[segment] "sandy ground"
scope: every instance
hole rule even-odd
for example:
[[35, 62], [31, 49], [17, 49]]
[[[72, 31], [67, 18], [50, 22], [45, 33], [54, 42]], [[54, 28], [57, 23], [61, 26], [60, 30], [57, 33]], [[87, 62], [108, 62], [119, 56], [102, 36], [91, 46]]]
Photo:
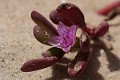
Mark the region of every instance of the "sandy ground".
[[[48, 15], [50, 11], [54, 9], [60, 4], [59, 0], [0, 0], [0, 80], [120, 80], [120, 34], [119, 36], [120, 28], [120, 17], [118, 17], [111, 21], [109, 23], [115, 26], [111, 26], [109, 32], [106, 34], [111, 36], [112, 40], [106, 42], [113, 46], [113, 49], [109, 51], [109, 53], [101, 51], [96, 52], [90, 61], [87, 68], [81, 77], [79, 78], [72, 79], [67, 76], [66, 71], [67, 67], [57, 64], [51, 67], [42, 70], [26, 73], [20, 71], [20, 67], [21, 67], [23, 63], [30, 59], [37, 58], [41, 57], [41, 53], [47, 50], [49, 47], [42, 44], [37, 41], [34, 37], [32, 31], [33, 27], [35, 24], [31, 19], [30, 14], [32, 10], [35, 10], [39, 12], [49, 19]], [[116, 0], [69, 0], [69, 2], [73, 3], [80, 7], [83, 12], [85, 16], [86, 22], [94, 25], [98, 25], [104, 18], [96, 14], [95, 11], [100, 8]], [[114, 24], [119, 24], [117, 25]], [[68, 61], [70, 60], [65, 60]]]

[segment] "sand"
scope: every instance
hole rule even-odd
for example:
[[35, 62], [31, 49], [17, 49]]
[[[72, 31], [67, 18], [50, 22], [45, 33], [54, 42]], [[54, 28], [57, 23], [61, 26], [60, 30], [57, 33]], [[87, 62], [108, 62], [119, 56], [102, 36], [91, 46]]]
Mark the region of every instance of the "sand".
[[[35, 10], [39, 12], [44, 15], [48, 20], [49, 18], [49, 12], [54, 9], [60, 4], [59, 0], [0, 0], [0, 80], [120, 80], [120, 33], [119, 35], [120, 29], [120, 18], [119, 16], [114, 19], [114, 20], [108, 22], [113, 25], [112, 27], [111, 25], [109, 32], [105, 36], [110, 35], [113, 39], [109, 40], [105, 37], [108, 47], [110, 46], [108, 45], [112, 45], [113, 49], [108, 52], [104, 52], [103, 50], [97, 51], [91, 59], [87, 67], [87, 68], [81, 76], [80, 78], [69, 78], [66, 72], [67, 67], [63, 65], [57, 64], [53, 66], [37, 71], [26, 73], [20, 71], [20, 67], [21, 67], [23, 63], [31, 59], [38, 58], [42, 57], [42, 53], [46, 51], [49, 47], [40, 43], [34, 38], [33, 33], [33, 27], [35, 24], [31, 19], [30, 15], [31, 11]], [[85, 16], [86, 22], [94, 25], [98, 25], [105, 17], [97, 15], [96, 13], [97, 9], [101, 8], [116, 0], [67, 0], [70, 2], [75, 4], [80, 7]], [[71, 54], [67, 56], [70, 56], [74, 54]], [[70, 61], [66, 59], [65, 59], [65, 61]], [[119, 25], [114, 25], [117, 24]]]

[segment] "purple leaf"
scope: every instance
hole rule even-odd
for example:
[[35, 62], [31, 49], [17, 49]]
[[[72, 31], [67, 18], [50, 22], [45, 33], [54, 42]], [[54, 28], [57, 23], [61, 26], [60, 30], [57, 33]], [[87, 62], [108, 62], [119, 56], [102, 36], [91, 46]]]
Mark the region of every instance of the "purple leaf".
[[59, 5], [56, 10], [55, 10], [50, 13], [50, 19], [54, 22], [58, 24], [60, 21], [64, 23], [65, 25], [70, 26], [74, 24], [77, 25], [79, 25], [79, 27], [83, 28], [81, 27], [85, 27], [84, 15], [83, 14], [79, 8], [75, 5], [70, 3], [62, 3], [64, 4]]
[[67, 70], [69, 76], [73, 77], [77, 77], [80, 76], [80, 75], [84, 70], [86, 67], [86, 66], [88, 63], [90, 56], [90, 39], [89, 35], [85, 32], [82, 32], [81, 36], [80, 37], [80, 49], [79, 53], [78, 53], [73, 61], [68, 68], [68, 72]]
[[100, 37], [103, 36], [107, 31], [108, 33], [109, 28], [109, 24], [105, 21], [101, 23], [100, 23], [96, 29], [95, 31], [96, 37]]
[[50, 22], [43, 16], [39, 13], [35, 11], [32, 11], [31, 13], [31, 17], [34, 22], [42, 29], [45, 33], [50, 35], [50, 37], [54, 35], [58, 35], [57, 31], [56, 30]]
[[39, 59], [35, 59], [28, 61], [25, 63], [23, 65], [21, 69], [21, 71], [26, 72], [34, 71], [37, 70], [42, 69], [48, 67], [52, 65], [58, 61], [57, 57], [53, 56], [54, 57], [48, 57]]
[[42, 56], [47, 57], [56, 56], [59, 60], [65, 53], [63, 50], [55, 47], [53, 47], [49, 49], [44, 53], [44, 55]]
[[90, 56], [90, 51], [86, 51], [88, 52], [80, 52], [78, 53], [73, 61], [69, 66], [67, 72], [70, 77], [79, 77], [82, 73], [86, 67], [86, 66], [88, 63]]
[[68, 26], [70, 26], [74, 24], [69, 20], [61, 15], [61, 14], [56, 11], [58, 10], [55, 10], [51, 11], [51, 13], [49, 15], [50, 18], [53, 23], [57, 24], [61, 21], [62, 22]]
[[47, 36], [46, 33], [40, 28], [42, 27], [40, 27], [37, 25], [36, 25], [33, 30], [33, 33], [36, 39], [40, 42], [44, 44], [45, 44], [49, 45], [47, 41], [50, 37], [49, 33]]
[[28, 72], [42, 69], [50, 66], [54, 64], [62, 58], [65, 53], [65, 52], [58, 48], [53, 47], [53, 48], [48, 49], [45, 54], [43, 58], [30, 60], [23, 64], [22, 68], [21, 66], [21, 71], [26, 72]]

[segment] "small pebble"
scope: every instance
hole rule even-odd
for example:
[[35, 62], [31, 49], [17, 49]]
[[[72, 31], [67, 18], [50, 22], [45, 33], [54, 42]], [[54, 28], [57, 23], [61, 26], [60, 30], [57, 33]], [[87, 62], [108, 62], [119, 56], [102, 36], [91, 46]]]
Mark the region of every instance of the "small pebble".
[[5, 47], [1, 45], [0, 47], [3, 48]]
[[108, 41], [112, 41], [113, 39], [113, 37], [112, 36], [108, 34], [108, 36], [107, 34], [104, 38], [108, 40]]
[[101, 48], [100, 53], [101, 55], [105, 53], [106, 52], [102, 49]]

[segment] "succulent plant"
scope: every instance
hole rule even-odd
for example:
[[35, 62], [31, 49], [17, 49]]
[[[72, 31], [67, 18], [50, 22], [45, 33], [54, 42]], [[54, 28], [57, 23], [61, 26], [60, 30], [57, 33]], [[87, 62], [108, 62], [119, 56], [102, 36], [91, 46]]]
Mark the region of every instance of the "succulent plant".
[[[75, 5], [70, 3], [64, 3], [60, 5], [55, 9], [56, 10], [51, 11], [50, 16], [51, 21], [57, 25], [57, 29], [43, 16], [39, 13], [35, 11], [32, 11], [31, 16], [32, 20], [37, 24], [34, 28], [33, 31], [35, 38], [40, 42], [44, 44], [52, 47], [45, 52], [43, 57], [41, 58], [31, 60], [24, 63], [22, 67], [21, 66], [21, 71], [26, 72], [28, 72], [42, 69], [50, 66], [54, 64], [60, 60], [64, 55], [66, 53], [68, 53], [77, 48], [78, 50], [78, 52], [75, 58], [68, 67], [68, 68], [67, 72], [70, 77], [76, 77], [80, 76], [86, 67], [90, 58], [92, 54], [90, 51], [90, 41], [98, 38], [104, 35], [108, 31], [109, 27], [108, 23], [105, 21], [99, 24], [98, 27], [94, 27], [85, 23], [84, 15], [83, 14], [79, 8]], [[76, 32], [79, 27], [82, 31], [82, 33], [78, 35], [80, 35], [81, 36], [76, 36]]]

